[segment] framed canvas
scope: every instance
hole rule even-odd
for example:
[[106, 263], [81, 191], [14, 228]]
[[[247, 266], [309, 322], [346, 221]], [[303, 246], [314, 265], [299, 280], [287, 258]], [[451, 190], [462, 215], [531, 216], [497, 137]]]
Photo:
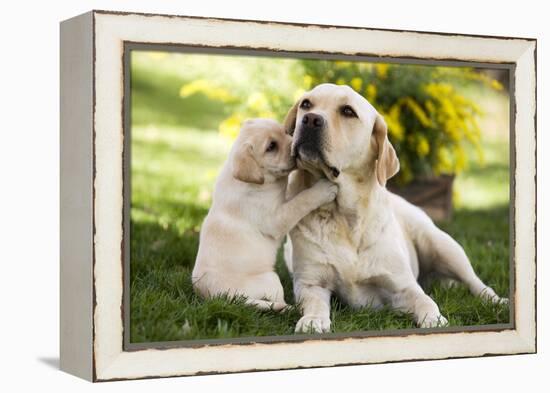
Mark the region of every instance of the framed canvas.
[[[100, 381], [515, 354], [536, 353], [536, 39], [532, 39], [148, 14], [92, 11], [61, 23], [61, 228], [60, 349], [62, 370], [91, 381]], [[256, 141], [269, 127], [272, 136], [260, 159], [252, 154], [256, 166], [236, 166], [240, 143], [256, 149], [243, 135], [250, 131]], [[362, 215], [376, 197], [363, 199], [368, 182], [387, 203]], [[252, 196], [269, 182], [283, 187], [274, 200]], [[283, 174], [271, 171], [273, 151], [294, 164]], [[296, 196], [290, 191], [300, 178], [305, 180]], [[355, 171], [359, 159], [365, 159], [365, 173]], [[267, 261], [258, 283], [259, 259]], [[275, 235], [256, 228], [278, 228]], [[253, 177], [256, 170], [264, 171], [259, 182]], [[237, 203], [224, 210], [223, 200]], [[431, 282], [432, 273], [446, 280]]]

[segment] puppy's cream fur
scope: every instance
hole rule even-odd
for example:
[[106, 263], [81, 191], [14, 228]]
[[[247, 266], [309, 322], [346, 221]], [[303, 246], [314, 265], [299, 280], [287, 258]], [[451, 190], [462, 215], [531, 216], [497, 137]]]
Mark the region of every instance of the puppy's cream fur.
[[[437, 228], [425, 212], [385, 189], [386, 181], [398, 172], [399, 164], [395, 151], [387, 137], [387, 128], [383, 119], [369, 102], [349, 87], [323, 84], [306, 93], [290, 111], [285, 122], [286, 131], [294, 135], [294, 149], [299, 169], [292, 174], [289, 181], [289, 195], [299, 192], [321, 177], [327, 177], [340, 186], [335, 202], [314, 211], [299, 222], [290, 233], [291, 243], [285, 244], [285, 258], [293, 274], [295, 297], [302, 307], [303, 316], [296, 325], [296, 331], [326, 332], [330, 330], [330, 297], [335, 294], [354, 307], [370, 306], [377, 307], [387, 304], [398, 310], [411, 313], [420, 327], [431, 327], [448, 324], [437, 305], [421, 288], [417, 279], [436, 275], [461, 281], [467, 285], [471, 292], [494, 302], [508, 301], [499, 297], [477, 277], [462, 247], [447, 234]], [[322, 117], [323, 128], [313, 130], [304, 126], [306, 113]], [[348, 109], [344, 110], [349, 105], [355, 116]]]
[[200, 295], [207, 297], [225, 294], [229, 296], [245, 296], [249, 303], [264, 309], [282, 310], [286, 305], [282, 286], [274, 268], [277, 250], [288, 231], [303, 217], [320, 206], [334, 200], [338, 187], [326, 180], [317, 181], [311, 188], [305, 189], [287, 202], [285, 195], [288, 175], [295, 166], [295, 162], [290, 153], [292, 138], [284, 132], [283, 127], [274, 121], [265, 119], [254, 119], [245, 122], [215, 185], [212, 205], [201, 228], [199, 249], [192, 276], [194, 288]]

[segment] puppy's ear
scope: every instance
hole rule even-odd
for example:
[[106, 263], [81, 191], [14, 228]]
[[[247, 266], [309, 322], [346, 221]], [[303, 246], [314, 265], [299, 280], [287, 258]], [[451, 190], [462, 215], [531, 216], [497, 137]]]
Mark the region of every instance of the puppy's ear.
[[232, 169], [233, 177], [241, 181], [249, 183], [260, 184], [264, 184], [264, 177], [262, 169], [254, 157], [253, 152], [253, 146], [249, 143], [243, 143], [236, 151], [233, 157], [232, 164]]
[[376, 173], [378, 181], [381, 186], [385, 186], [388, 179], [394, 176], [399, 171], [400, 165], [396, 153], [387, 136], [387, 127], [386, 123], [381, 115], [377, 114], [377, 115], [373, 129], [372, 136], [375, 140], [377, 148]]
[[294, 133], [296, 121], [297, 116], [298, 104], [299, 101], [297, 101], [288, 112], [283, 122], [283, 126], [285, 130], [286, 133], [292, 136]]

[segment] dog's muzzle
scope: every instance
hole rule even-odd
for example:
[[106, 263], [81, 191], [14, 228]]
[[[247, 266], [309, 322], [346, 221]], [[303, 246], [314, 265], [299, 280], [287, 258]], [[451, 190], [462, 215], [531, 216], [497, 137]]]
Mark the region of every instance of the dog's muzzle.
[[293, 155], [303, 160], [318, 160], [322, 154], [323, 140], [323, 133], [325, 126], [325, 121], [323, 117], [314, 113], [308, 113], [302, 117], [298, 135], [293, 147]]
[[334, 179], [339, 176], [340, 172], [336, 167], [330, 165], [327, 161], [323, 152], [325, 147], [324, 139], [325, 125], [326, 123], [323, 117], [314, 113], [309, 113], [302, 116], [299, 132], [294, 135], [296, 139], [293, 145], [292, 154], [297, 160], [298, 166], [309, 171], [315, 172], [319, 170], [323, 172], [330, 179]]

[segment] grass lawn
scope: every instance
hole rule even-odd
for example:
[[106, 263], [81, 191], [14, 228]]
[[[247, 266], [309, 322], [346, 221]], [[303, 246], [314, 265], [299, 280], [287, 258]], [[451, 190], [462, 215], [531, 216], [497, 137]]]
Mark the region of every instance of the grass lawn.
[[[259, 311], [238, 301], [228, 301], [224, 299], [202, 300], [193, 293], [190, 277], [197, 250], [200, 226], [210, 204], [210, 192], [217, 170], [222, 163], [229, 145], [218, 133], [170, 127], [161, 128], [136, 126], [133, 131], [131, 234], [131, 342], [140, 342], [292, 334], [300, 313], [296, 309], [282, 314]], [[452, 221], [439, 224], [464, 246], [478, 274], [501, 295], [507, 294], [509, 286], [508, 264], [509, 250], [507, 204], [486, 208], [475, 209], [463, 207], [456, 211]], [[490, 305], [470, 295], [463, 285], [446, 290], [436, 284], [429, 291], [452, 326], [488, 324], [509, 322], [508, 306]], [[388, 310], [378, 311], [366, 310], [354, 311], [334, 300], [332, 314], [333, 332], [343, 332], [406, 328], [414, 327], [411, 317]], [[478, 170], [466, 174], [460, 181], [470, 183], [476, 189], [506, 173], [506, 166], [488, 162], [485, 170]], [[285, 288], [287, 302], [293, 303], [291, 280], [279, 254], [277, 269]], [[468, 196], [462, 196], [462, 203], [468, 202]], [[503, 156], [495, 153], [494, 158]]]
[[[194, 295], [190, 278], [198, 246], [200, 226], [210, 206], [212, 185], [230, 147], [230, 142], [215, 131], [216, 126], [226, 115], [226, 108], [215, 105], [199, 94], [182, 100], [177, 91], [186, 78], [176, 73], [164, 72], [162, 78], [152, 75], [146, 66], [134, 70], [132, 105], [132, 178], [130, 280], [130, 342], [141, 342], [284, 335], [294, 334], [294, 327], [300, 316], [296, 308], [284, 313], [260, 311], [237, 300], [218, 299], [204, 300]], [[509, 296], [508, 143], [501, 135], [490, 137], [484, 144], [486, 163], [482, 166], [474, 163], [456, 179], [457, 206], [452, 221], [438, 224], [463, 245], [480, 277], [500, 295]], [[473, 296], [462, 286], [445, 289], [436, 284], [428, 290], [452, 326], [504, 323], [509, 321], [509, 306], [488, 304]], [[332, 316], [332, 332], [341, 332], [410, 328], [415, 327], [411, 317], [391, 310], [353, 310], [333, 299]], [[287, 302], [293, 303], [292, 284], [280, 254], [277, 261], [277, 270], [283, 283]]]

